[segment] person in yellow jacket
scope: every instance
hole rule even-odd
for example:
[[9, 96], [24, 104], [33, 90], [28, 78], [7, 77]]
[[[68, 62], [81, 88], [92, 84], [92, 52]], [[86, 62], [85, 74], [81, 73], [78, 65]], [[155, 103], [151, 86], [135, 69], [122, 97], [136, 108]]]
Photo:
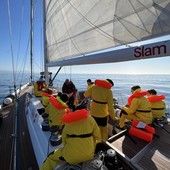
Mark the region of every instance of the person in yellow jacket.
[[68, 100], [68, 95], [64, 93], [59, 97], [58, 95], [56, 98], [53, 96], [50, 97], [50, 103], [48, 107], [49, 107], [48, 113], [49, 115], [48, 120], [49, 118], [49, 123], [50, 127], [54, 126], [58, 126], [60, 131], [61, 129], [62, 131], [63, 124], [62, 119], [61, 119], [64, 114], [68, 112], [68, 107], [66, 103]]
[[87, 90], [95, 85], [94, 84], [91, 80], [92, 79], [88, 79], [87, 82]]
[[45, 92], [42, 92], [42, 100], [41, 101], [44, 107], [47, 107], [48, 106], [50, 97], [53, 93], [52, 89], [48, 88]]
[[147, 95], [147, 91], [141, 90], [140, 86], [137, 85], [132, 87], [131, 90], [132, 95], [128, 98], [128, 105], [122, 107], [122, 114], [119, 121], [119, 126], [117, 127], [124, 128], [126, 118], [128, 120], [132, 120], [137, 119], [135, 120], [141, 121], [147, 124], [151, 124], [152, 122], [153, 117], [152, 115], [150, 103], [148, 101], [146, 97], [143, 96]]
[[47, 86], [44, 80], [40, 79], [40, 81], [37, 81], [34, 85], [34, 95], [37, 97], [41, 97], [42, 96], [42, 92], [46, 90], [47, 88]]
[[109, 114], [110, 116], [114, 121], [115, 117], [115, 116], [113, 104], [113, 95], [111, 89], [111, 88], [114, 84], [112, 80], [108, 79], [104, 80], [95, 80], [95, 86], [92, 87], [85, 91], [84, 95], [87, 99], [87, 97], [92, 97], [92, 102], [90, 108], [90, 113], [96, 121], [100, 129], [101, 134], [102, 138], [104, 141], [108, 139], [108, 118]]
[[99, 128], [94, 120], [91, 115], [89, 115], [86, 109], [81, 109], [83, 110], [76, 110], [78, 111], [68, 113], [63, 116], [62, 119], [65, 125], [63, 129], [62, 136], [62, 142], [64, 146], [63, 147], [56, 150], [48, 155], [45, 161], [42, 165], [40, 169], [41, 170], [51, 170], [55, 167], [63, 160], [71, 164], [75, 164], [87, 161], [93, 159], [95, 151], [96, 144], [100, 142], [101, 142], [101, 137]]
[[160, 118], [165, 114], [166, 110], [166, 106], [165, 101], [164, 102], [165, 96], [163, 95], [157, 95], [157, 91], [155, 89], [151, 89], [149, 90], [148, 91], [148, 100], [150, 103], [153, 116], [153, 118]]

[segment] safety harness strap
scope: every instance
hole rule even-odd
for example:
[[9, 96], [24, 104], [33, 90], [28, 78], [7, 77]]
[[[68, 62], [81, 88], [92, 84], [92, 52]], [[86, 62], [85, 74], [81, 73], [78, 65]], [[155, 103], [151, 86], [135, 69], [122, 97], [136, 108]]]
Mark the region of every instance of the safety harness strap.
[[97, 101], [93, 99], [94, 102], [100, 104], [107, 104], [107, 102], [103, 102]]
[[82, 135], [70, 134], [72, 135], [67, 134], [67, 136], [73, 138], [78, 138], [76, 137], [81, 138], [85, 138], [93, 136], [92, 135], [92, 133], [88, 133], [90, 134], [80, 134]]

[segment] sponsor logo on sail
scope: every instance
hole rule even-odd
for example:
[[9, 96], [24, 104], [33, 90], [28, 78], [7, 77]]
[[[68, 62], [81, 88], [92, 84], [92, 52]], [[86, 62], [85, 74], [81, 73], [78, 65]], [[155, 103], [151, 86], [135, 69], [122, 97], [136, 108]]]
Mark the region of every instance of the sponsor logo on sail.
[[134, 57], [138, 58], [141, 57], [145, 57], [152, 56], [154, 57], [163, 55], [167, 54], [167, 46], [165, 45], [160, 45], [158, 46], [159, 45], [151, 47], [146, 47], [144, 46], [138, 47], [134, 49]]

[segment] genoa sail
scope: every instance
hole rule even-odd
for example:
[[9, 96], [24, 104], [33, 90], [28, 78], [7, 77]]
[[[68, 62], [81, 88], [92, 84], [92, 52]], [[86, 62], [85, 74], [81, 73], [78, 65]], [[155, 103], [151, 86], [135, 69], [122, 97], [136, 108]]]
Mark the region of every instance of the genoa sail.
[[[159, 40], [155, 43], [147, 42], [146, 41], [151, 39], [169, 35], [170, 33], [170, 0], [92, 0], [59, 0], [57, 1], [45, 0], [45, 16], [46, 20], [45, 24], [46, 36], [46, 50], [47, 48], [46, 56], [47, 66], [55, 66], [74, 65], [85, 64], [106, 63], [140, 59], [154, 57], [166, 56], [170, 55], [170, 48], [169, 36], [166, 41]], [[143, 42], [140, 48], [134, 43]]]

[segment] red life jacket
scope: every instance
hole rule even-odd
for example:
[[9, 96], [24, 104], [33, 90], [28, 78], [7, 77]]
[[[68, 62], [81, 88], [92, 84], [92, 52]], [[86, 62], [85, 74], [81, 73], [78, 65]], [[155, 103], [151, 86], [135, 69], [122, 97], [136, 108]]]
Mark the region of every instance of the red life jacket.
[[96, 86], [98, 86], [108, 89], [110, 89], [112, 86], [113, 85], [106, 80], [95, 80], [95, 82], [94, 82]]
[[134, 136], [148, 142], [151, 142], [153, 138], [153, 136], [155, 133], [155, 129], [152, 127], [142, 122], [135, 120], [133, 120], [132, 125], [132, 126], [129, 130], [128, 132], [133, 136]]
[[130, 106], [133, 99], [133, 98], [137, 98], [147, 95], [147, 91], [143, 90], [139, 91], [138, 91], [132, 94], [128, 99], [128, 105]]
[[51, 95], [45, 92], [42, 92], [42, 96], [50, 97]]
[[139, 124], [141, 123], [143, 127], [142, 128], [146, 131], [152, 134], [156, 133], [155, 132], [155, 129], [152, 127], [144, 123], [134, 119], [132, 122], [132, 126], [138, 128], [140, 128], [141, 125]]
[[57, 100], [58, 99], [53, 96], [50, 96], [50, 101], [55, 108], [60, 109], [64, 109], [68, 107], [65, 105], [64, 105]]
[[67, 113], [62, 116], [62, 121], [66, 123], [70, 123], [78, 121], [84, 119], [88, 117], [88, 111], [85, 109], [80, 109], [82, 110], [77, 110], [73, 112]]
[[150, 133], [140, 129], [133, 127], [131, 127], [128, 132], [129, 132], [130, 135], [134, 136], [143, 140], [147, 142], [151, 142], [153, 138], [153, 134]]
[[148, 96], [148, 101], [151, 102], [155, 102], [160, 101], [165, 99], [165, 97], [166, 96], [162, 95], [157, 96], [159, 95], [155, 95], [151, 96]]

